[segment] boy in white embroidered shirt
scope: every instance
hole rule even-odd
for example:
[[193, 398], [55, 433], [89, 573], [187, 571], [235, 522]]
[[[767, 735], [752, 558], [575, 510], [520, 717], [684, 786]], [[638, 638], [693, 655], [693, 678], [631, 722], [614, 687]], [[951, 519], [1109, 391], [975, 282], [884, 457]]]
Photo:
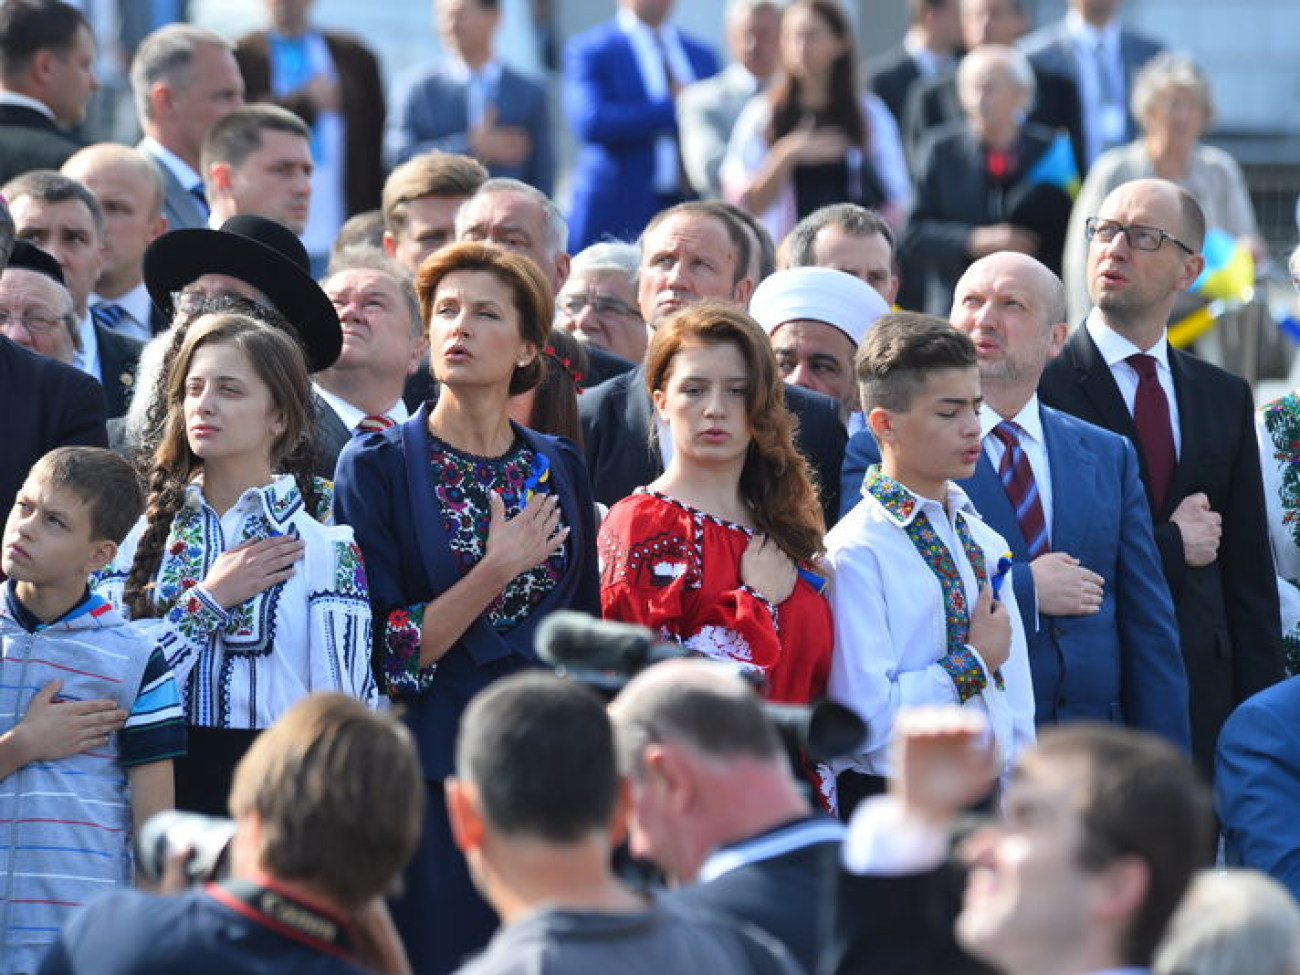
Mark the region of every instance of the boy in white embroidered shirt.
[[826, 543], [834, 580], [831, 597], [836, 633], [829, 696], [855, 709], [868, 723], [868, 736], [857, 754], [838, 762], [840, 814], [847, 816], [860, 799], [884, 791], [893, 720], [900, 708], [928, 704], [960, 704], [986, 711], [1000, 753], [999, 770], [1008, 769], [1014, 757], [1034, 736], [1032, 691], [1024, 633], [1011, 586], [1000, 587], [999, 562], [1008, 549], [1006, 542], [982, 522], [964, 492], [951, 481], [970, 476], [981, 454], [979, 409], [982, 401], [976, 351], [970, 338], [938, 318], [901, 312], [878, 318], [859, 350], [855, 364], [864, 415], [881, 450], [882, 464], [867, 471], [859, 504], [827, 535]]

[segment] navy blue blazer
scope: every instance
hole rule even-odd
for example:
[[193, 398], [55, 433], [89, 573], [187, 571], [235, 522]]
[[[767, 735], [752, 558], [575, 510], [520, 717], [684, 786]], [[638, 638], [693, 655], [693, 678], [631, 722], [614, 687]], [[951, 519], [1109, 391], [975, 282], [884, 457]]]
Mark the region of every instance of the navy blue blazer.
[[[394, 95], [386, 139], [386, 154], [390, 165], [397, 165], [416, 155], [435, 150], [471, 156], [465, 82], [451, 78], [441, 67], [404, 79]], [[522, 128], [527, 131], [533, 151], [522, 164], [514, 166], [494, 165], [488, 167], [492, 176], [518, 179], [550, 195], [553, 191], [556, 169], [547, 93], [543, 85], [503, 65], [495, 98], [488, 99], [496, 106], [498, 125]]]
[[[653, 190], [655, 143], [659, 136], [676, 131], [675, 105], [672, 99], [652, 100], [647, 95], [632, 45], [614, 20], [571, 38], [565, 49], [565, 107], [580, 147], [573, 167], [569, 249], [573, 254], [608, 235], [625, 240], [634, 240], [664, 203]], [[679, 34], [697, 81], [716, 74], [719, 66], [716, 56], [705, 44]]]
[[[984, 520], [1008, 542], [1013, 560], [1012, 580], [1026, 633], [1035, 698], [1035, 720], [1039, 725], [1086, 718], [1119, 723], [1159, 733], [1185, 749], [1190, 749], [1188, 691], [1173, 603], [1162, 573], [1135, 449], [1122, 437], [1047, 407], [1040, 408], [1051, 471], [1053, 506], [1050, 532], [1053, 550], [1068, 553], [1106, 580], [1101, 611], [1089, 616], [1039, 617], [1026, 544], [1008, 497], [987, 455], [982, 454], [973, 476], [959, 482]], [[860, 489], [862, 472], [879, 457], [869, 430], [852, 438], [846, 451], [844, 491], [849, 477], [856, 477]]]
[[1295, 897], [1300, 898], [1300, 823], [1295, 814], [1300, 805], [1300, 678], [1294, 677], [1258, 693], [1240, 705], [1224, 723], [1218, 744], [1215, 786], [1216, 804], [1225, 839], [1228, 864], [1264, 871], [1286, 886]]
[[[374, 654], [383, 653], [384, 618], [396, 608], [428, 602], [462, 578], [444, 533], [429, 468], [428, 405], [407, 421], [382, 432], [354, 437], [344, 448], [338, 460], [334, 514], [339, 523], [351, 525], [364, 555], [374, 618]], [[426, 779], [439, 780], [453, 773], [455, 741], [461, 715], [472, 696], [500, 676], [540, 664], [533, 643], [536, 627], [551, 610], [568, 608], [599, 616], [599, 587], [595, 548], [595, 506], [581, 454], [571, 442], [516, 426], [514, 430], [532, 450], [546, 456], [569, 534], [565, 544], [569, 571], [521, 626], [501, 634], [481, 615], [440, 660], [435, 680], [425, 693], [400, 696], [405, 720], [416, 736]]]

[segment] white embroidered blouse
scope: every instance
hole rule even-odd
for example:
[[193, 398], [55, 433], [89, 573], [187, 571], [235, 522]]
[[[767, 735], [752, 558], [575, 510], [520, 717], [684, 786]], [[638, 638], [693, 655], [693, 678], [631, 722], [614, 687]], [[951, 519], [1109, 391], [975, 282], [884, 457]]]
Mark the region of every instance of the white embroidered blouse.
[[[268, 728], [291, 704], [312, 691], [329, 690], [352, 694], [373, 707], [379, 699], [371, 668], [371, 617], [364, 566], [350, 527], [321, 524], [308, 513], [292, 475], [282, 475], [264, 487], [247, 490], [221, 517], [203, 499], [200, 478], [191, 483], [166, 540], [156, 581], [155, 605], [160, 609], [158, 640], [178, 683], [190, 725], [247, 729]], [[306, 546], [291, 578], [226, 611], [200, 585], [220, 553], [237, 544], [284, 534], [297, 534]], [[123, 590], [145, 523], [143, 517], [127, 536], [114, 562], [95, 579], [95, 590], [123, 610]]]

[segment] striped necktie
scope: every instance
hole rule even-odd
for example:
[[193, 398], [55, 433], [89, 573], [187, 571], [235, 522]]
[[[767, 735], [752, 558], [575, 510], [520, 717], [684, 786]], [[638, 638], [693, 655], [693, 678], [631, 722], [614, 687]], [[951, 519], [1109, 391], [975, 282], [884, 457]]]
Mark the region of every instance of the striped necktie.
[[395, 425], [395, 421], [385, 415], [372, 415], [365, 415], [354, 428], [354, 434], [381, 432]]
[[1030, 463], [1021, 445], [1018, 425], [1009, 421], [1002, 421], [990, 432], [1001, 441], [1005, 448], [999, 466], [998, 474], [1015, 512], [1031, 560], [1050, 550], [1047, 527], [1039, 493]]
[[91, 307], [90, 312], [94, 324], [106, 329], [116, 331], [128, 313], [120, 304], [109, 302], [102, 302]]

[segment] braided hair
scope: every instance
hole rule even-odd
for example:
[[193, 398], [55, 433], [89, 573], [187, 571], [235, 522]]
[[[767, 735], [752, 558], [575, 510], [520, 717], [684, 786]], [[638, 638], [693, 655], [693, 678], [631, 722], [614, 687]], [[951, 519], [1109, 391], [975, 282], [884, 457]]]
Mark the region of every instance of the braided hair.
[[172, 522], [184, 503], [188, 485], [204, 464], [189, 446], [185, 418], [186, 382], [197, 350], [209, 344], [231, 344], [240, 350], [269, 390], [284, 428], [271, 446], [271, 469], [293, 475], [308, 511], [317, 511], [321, 499], [313, 477], [314, 447], [311, 391], [304, 354], [288, 333], [241, 314], [221, 313], [202, 315], [190, 323], [177, 348], [166, 376], [165, 413], [145, 476], [146, 485], [145, 528], [137, 546], [132, 566], [125, 582], [123, 600], [132, 618], [155, 617], [167, 610], [154, 601], [154, 583]]

